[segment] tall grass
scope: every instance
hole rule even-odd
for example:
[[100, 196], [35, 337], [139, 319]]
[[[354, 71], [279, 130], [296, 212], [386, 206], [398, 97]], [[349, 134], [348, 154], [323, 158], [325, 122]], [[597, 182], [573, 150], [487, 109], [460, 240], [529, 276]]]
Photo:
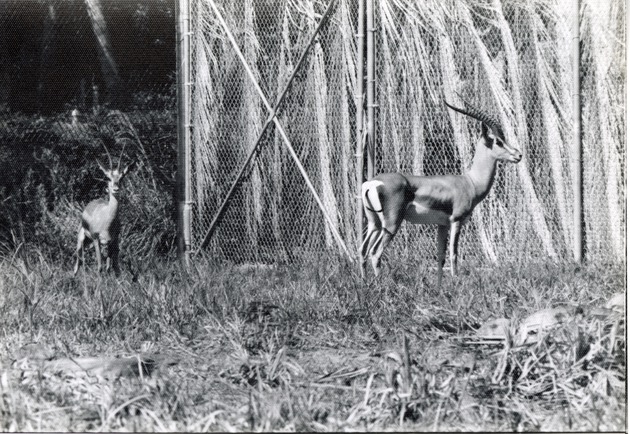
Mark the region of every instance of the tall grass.
[[[540, 264], [525, 266], [515, 263], [490, 270], [465, 269], [463, 278], [445, 281], [446, 287], [439, 291], [425, 281], [425, 272], [402, 262], [380, 281], [362, 282], [353, 268], [312, 257], [309, 267], [238, 266], [199, 256], [187, 271], [174, 262], [130, 260], [120, 279], [98, 274], [90, 267], [76, 278], [32, 247], [1, 258], [0, 323], [4, 331], [0, 346], [0, 421], [3, 430], [278, 430], [510, 430], [619, 430], [625, 426], [625, 323], [620, 316], [592, 316], [624, 282], [620, 267], [561, 267]], [[489, 319], [505, 317], [515, 326], [535, 310], [577, 305], [581, 313], [543, 332], [540, 340], [529, 344], [485, 342], [473, 331]], [[100, 376], [89, 372], [61, 372], [41, 370], [41, 358], [76, 358], [136, 354], [157, 362], [157, 370], [144, 378]]]

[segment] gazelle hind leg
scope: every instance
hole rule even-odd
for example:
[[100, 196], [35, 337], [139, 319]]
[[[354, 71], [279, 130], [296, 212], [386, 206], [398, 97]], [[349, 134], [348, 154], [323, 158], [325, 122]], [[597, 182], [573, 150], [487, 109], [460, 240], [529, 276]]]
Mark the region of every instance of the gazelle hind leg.
[[361, 246], [361, 256], [362, 264], [366, 264], [369, 252], [376, 239], [378, 232], [376, 228], [372, 229], [368, 229], [366, 236]]
[[379, 234], [378, 238], [374, 244], [371, 254], [372, 266], [376, 275], [380, 275], [381, 265], [381, 258], [386, 247], [389, 245], [395, 234], [395, 232], [393, 233], [384, 228], [383, 228]]
[[369, 256], [376, 276], [380, 274], [380, 256], [375, 258], [374, 255], [378, 250], [383, 238], [385, 221], [384, 220], [383, 210], [379, 194], [378, 187], [383, 184], [379, 181], [368, 181], [362, 185], [362, 197], [365, 214], [368, 220], [367, 234], [361, 248], [363, 265]]
[[[99, 237], [101, 257], [104, 262], [105, 272], [109, 271], [111, 267], [111, 247], [109, 243], [109, 240], [100, 238]], [[100, 266], [98, 270], [101, 270]]]
[[368, 224], [365, 238], [361, 246], [361, 253], [363, 262], [367, 261], [367, 256], [373, 245], [378, 235], [379, 229], [379, 225], [380, 221], [377, 214], [366, 207], [364, 207], [364, 211], [368, 221]]
[[437, 286], [441, 287], [442, 283], [443, 273], [443, 267], [445, 262], [446, 254], [447, 240], [449, 231], [449, 227], [440, 225], [439, 224], [437, 234], [437, 263], [438, 269]]
[[372, 265], [376, 275], [380, 274], [381, 257], [384, 251], [388, 246], [398, 231], [403, 220], [405, 209], [397, 209], [395, 208], [383, 209], [383, 212], [378, 213], [381, 226], [381, 231], [370, 252], [372, 257]]

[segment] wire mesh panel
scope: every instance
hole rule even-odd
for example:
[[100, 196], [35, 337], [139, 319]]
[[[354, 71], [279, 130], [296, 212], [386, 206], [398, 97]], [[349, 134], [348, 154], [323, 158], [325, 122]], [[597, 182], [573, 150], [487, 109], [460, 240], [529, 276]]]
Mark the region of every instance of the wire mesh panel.
[[[476, 209], [462, 236], [461, 255], [469, 260], [494, 262], [509, 259], [551, 258], [555, 260], [570, 260], [576, 230], [573, 224], [573, 185], [575, 178], [573, 162], [572, 88], [573, 60], [571, 56], [572, 30], [571, 1], [494, 1], [483, 2], [443, 2], [385, 1], [377, 3], [377, 80], [379, 105], [377, 134], [378, 164], [377, 173], [392, 171], [427, 175], [464, 172], [470, 165], [475, 145], [480, 133], [479, 122], [449, 111], [443, 100], [462, 106], [462, 98], [500, 118], [508, 141], [524, 150], [524, 160], [517, 165], [501, 164], [492, 192]], [[587, 258], [591, 260], [623, 260], [625, 212], [622, 204], [625, 181], [622, 164], [625, 158], [622, 79], [624, 36], [622, 15], [625, 3], [585, 1], [582, 11], [582, 51], [584, 130], [584, 192]], [[398, 236], [389, 254], [434, 260], [436, 228], [406, 225]], [[604, 52], [590, 44], [605, 45]], [[590, 111], [605, 106], [609, 108], [594, 113]]]
[[[461, 256], [477, 263], [535, 259], [570, 260], [577, 231], [573, 223], [575, 173], [572, 99], [574, 60], [569, 49], [573, 39], [572, 1], [439, 1], [386, 0], [375, 2], [377, 120], [375, 137], [376, 173], [395, 171], [424, 175], [463, 173], [470, 166], [480, 131], [480, 123], [445, 108], [444, 99], [461, 107], [463, 99], [499, 118], [508, 142], [522, 149], [525, 158], [518, 164], [500, 163], [491, 194], [477, 207], [461, 239]], [[318, 207], [277, 128], [272, 126], [263, 133], [260, 149], [210, 242], [209, 249], [215, 255], [237, 261], [291, 260], [336, 248], [332, 230], [337, 229], [351, 249], [359, 243], [355, 228], [356, 195], [355, 118], [357, 1], [337, 0], [333, 14], [309, 52], [307, 63], [300, 69], [278, 118], [323, 203], [324, 212]], [[583, 140], [584, 152], [584, 215], [587, 258], [594, 261], [623, 260], [625, 248], [624, 93], [625, 2], [618, 0], [603, 2], [585, 0], [581, 11]], [[192, 2], [193, 122], [194, 213], [193, 218], [193, 248], [199, 248], [212, 220], [269, 114], [209, 1]], [[216, 2], [261, 89], [272, 104], [281, 92], [329, 2], [279, 0], [231, 2]], [[435, 260], [435, 227], [404, 225], [388, 254], [399, 259]]]
[[[338, 1], [292, 83], [278, 118], [305, 171], [301, 173], [277, 127], [270, 128], [263, 133], [259, 151], [244, 181], [236, 191], [209, 245], [209, 250], [220, 257], [237, 261], [264, 261], [291, 260], [336, 246], [332, 230], [342, 233], [348, 244], [353, 244], [354, 210], [351, 204], [356, 185], [354, 178], [354, 105], [356, 9], [354, 2]], [[254, 146], [266, 119], [269, 115], [255, 86], [209, 2], [196, 0], [191, 7], [193, 98], [193, 161], [194, 173], [193, 248], [198, 248], [248, 153]], [[328, 5], [322, 2], [277, 0], [271, 1], [217, 2], [218, 10], [235, 38], [246, 63], [272, 106], [286, 85]], [[307, 186], [305, 176], [312, 182], [330, 222], [326, 223], [312, 193]]]
[[626, 176], [625, 167], [627, 147], [625, 142], [626, 120], [626, 1], [583, 1], [581, 31], [582, 51], [582, 112], [584, 151], [583, 157], [585, 242], [586, 258], [592, 261], [609, 260], [625, 260], [626, 248]]

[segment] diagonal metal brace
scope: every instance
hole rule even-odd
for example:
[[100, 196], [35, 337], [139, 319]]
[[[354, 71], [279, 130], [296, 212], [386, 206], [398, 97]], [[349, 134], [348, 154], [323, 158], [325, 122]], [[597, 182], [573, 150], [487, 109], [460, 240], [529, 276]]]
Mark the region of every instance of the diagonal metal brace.
[[227, 208], [235, 190], [240, 183], [253, 158], [260, 148], [262, 138], [271, 122], [275, 124], [289, 151], [322, 212], [339, 246], [346, 254], [352, 263], [353, 259], [340, 235], [328, 215], [324, 206], [297, 155], [276, 115], [285, 97], [292, 82], [305, 59], [308, 52], [320, 30], [330, 13], [335, 0], [331, 1], [321, 20], [299, 60], [282, 93], [272, 108], [270, 104], [255, 78], [234, 37], [213, 0], [208, 0], [239, 58], [268, 111], [269, 116], [262, 129], [256, 142], [250, 151], [237, 176], [209, 227], [200, 246], [199, 250], [203, 249], [208, 243], [219, 221]]

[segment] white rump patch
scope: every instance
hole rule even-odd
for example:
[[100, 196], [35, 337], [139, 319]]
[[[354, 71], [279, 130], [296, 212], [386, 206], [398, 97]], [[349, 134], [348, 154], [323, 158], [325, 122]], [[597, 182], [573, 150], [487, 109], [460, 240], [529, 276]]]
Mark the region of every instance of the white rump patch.
[[366, 209], [366, 213], [375, 212], [382, 215], [382, 207], [378, 193], [377, 187], [384, 185], [383, 181], [375, 180], [371, 180], [363, 183], [362, 186], [362, 193], [361, 198]]
[[369, 180], [371, 181], [367, 181], [362, 184], [362, 194], [365, 195], [366, 190], [370, 189], [374, 189], [379, 186], [383, 185], [385, 184], [381, 181], [377, 180]]

